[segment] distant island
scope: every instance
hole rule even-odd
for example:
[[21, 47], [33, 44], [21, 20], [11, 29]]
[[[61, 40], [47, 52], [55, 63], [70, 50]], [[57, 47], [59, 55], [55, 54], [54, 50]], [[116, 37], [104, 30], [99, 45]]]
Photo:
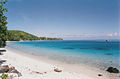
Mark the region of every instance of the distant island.
[[29, 41], [40, 40], [64, 40], [61, 38], [56, 38], [42, 37], [38, 37], [34, 35], [27, 33], [23, 31], [15, 30], [8, 30], [7, 33], [7, 41], [26, 41], [31, 40]]

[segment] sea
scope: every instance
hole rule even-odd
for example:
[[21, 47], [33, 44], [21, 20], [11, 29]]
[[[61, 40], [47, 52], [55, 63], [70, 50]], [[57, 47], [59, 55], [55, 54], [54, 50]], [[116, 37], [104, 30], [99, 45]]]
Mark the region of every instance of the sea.
[[63, 63], [72, 64], [76, 64], [78, 65], [82, 63], [83, 64], [84, 64], [100, 68], [100, 69], [105, 70], [107, 68], [111, 66], [120, 69], [120, 40], [112, 40], [108, 41], [104, 40], [51, 40], [48, 40], [44, 41], [27, 41], [13, 42], [9, 42], [7, 43], [7, 47], [10, 48], [25, 52], [25, 53], [33, 55], [39, 57], [43, 57], [52, 60], [58, 61]]

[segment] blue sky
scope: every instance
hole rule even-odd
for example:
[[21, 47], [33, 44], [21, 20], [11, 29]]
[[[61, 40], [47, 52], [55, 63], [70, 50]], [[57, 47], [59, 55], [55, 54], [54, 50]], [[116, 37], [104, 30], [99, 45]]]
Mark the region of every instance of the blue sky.
[[118, 37], [120, 33], [119, 34], [118, 12], [119, 6], [118, 1], [120, 0], [8, 0], [7, 7], [8, 7], [8, 11], [7, 15], [8, 19], [8, 29], [11, 30], [20, 30], [28, 32], [38, 36], [56, 37], [60, 37], [66, 39], [87, 39], [96, 38], [94, 39], [101, 38], [116, 38]]

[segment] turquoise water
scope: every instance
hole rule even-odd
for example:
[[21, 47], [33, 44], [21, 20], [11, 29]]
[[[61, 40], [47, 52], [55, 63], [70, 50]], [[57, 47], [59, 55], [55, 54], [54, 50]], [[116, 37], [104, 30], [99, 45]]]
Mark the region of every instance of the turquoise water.
[[109, 42], [104, 41], [106, 40], [66, 40], [62, 41], [33, 41], [17, 42], [9, 42], [7, 46], [8, 47], [13, 48], [18, 50], [23, 51], [30, 54], [45, 57], [43, 58], [48, 58], [52, 60], [55, 60], [60, 61], [66, 63], [73, 64], [77, 64], [84, 63], [89, 65], [98, 67], [102, 69], [104, 69], [108, 67], [109, 66], [113, 66], [119, 68], [120, 68], [119, 62], [120, 58], [119, 60], [120, 46], [119, 48], [120, 41], [118, 40], [112, 40]]

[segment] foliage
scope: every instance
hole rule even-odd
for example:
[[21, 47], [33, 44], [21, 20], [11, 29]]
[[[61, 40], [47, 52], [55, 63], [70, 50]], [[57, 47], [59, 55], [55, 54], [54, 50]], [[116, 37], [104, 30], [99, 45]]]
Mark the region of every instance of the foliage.
[[7, 40], [10, 41], [20, 41], [24, 40], [22, 41], [33, 40], [61, 40], [63, 39], [57, 38], [50, 38], [42, 37], [38, 37], [34, 35], [21, 31], [15, 30], [10, 30], [8, 31], [7, 32]]
[[4, 8], [4, 4], [8, 1], [7, 0], [4, 0], [0, 1], [0, 48], [3, 47], [7, 46], [6, 45], [6, 43], [7, 37], [6, 39], [7, 30], [7, 26], [6, 28], [7, 22], [7, 17], [3, 14], [6, 14], [4, 13], [8, 11], [6, 10], [8, 9]]
[[7, 37], [8, 41], [14, 41], [27, 40], [38, 40], [39, 38], [38, 37], [28, 33], [22, 31], [12, 30], [11, 31], [7, 31]]
[[9, 78], [8, 74], [2, 74], [1, 77], [0, 75], [1, 79], [9, 79]]

